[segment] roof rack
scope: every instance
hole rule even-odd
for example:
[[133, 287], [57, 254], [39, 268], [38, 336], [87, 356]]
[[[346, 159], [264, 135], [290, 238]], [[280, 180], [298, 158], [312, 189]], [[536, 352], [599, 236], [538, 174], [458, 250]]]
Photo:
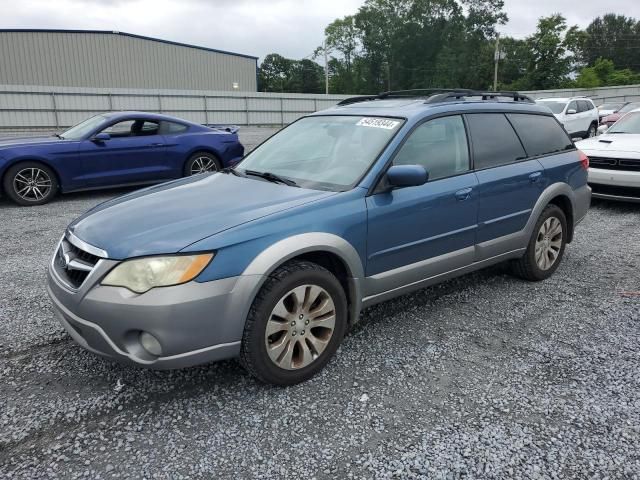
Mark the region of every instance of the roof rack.
[[464, 100], [468, 97], [481, 97], [482, 101], [493, 100], [500, 98], [508, 98], [515, 102], [521, 102], [534, 103], [534, 100], [529, 96], [513, 91], [500, 91], [496, 92], [472, 90], [468, 89], [449, 89], [434, 88], [430, 89], [419, 89], [392, 91], [384, 92], [377, 95], [351, 97], [341, 101], [337, 104], [341, 106], [368, 101], [380, 100], [394, 98], [425, 98], [425, 103], [431, 104], [449, 101]]

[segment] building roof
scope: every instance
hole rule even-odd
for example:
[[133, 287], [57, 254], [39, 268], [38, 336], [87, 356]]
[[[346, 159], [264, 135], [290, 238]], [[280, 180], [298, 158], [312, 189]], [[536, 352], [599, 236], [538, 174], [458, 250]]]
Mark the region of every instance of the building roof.
[[162, 43], [213, 52], [223, 54], [247, 58], [258, 61], [258, 57], [239, 53], [232, 52], [195, 45], [161, 39], [123, 32], [118, 31], [100, 30], [76, 30], [54, 29], [0, 29], [0, 33], [77, 33], [88, 34], [107, 35], [117, 35], [129, 37]]

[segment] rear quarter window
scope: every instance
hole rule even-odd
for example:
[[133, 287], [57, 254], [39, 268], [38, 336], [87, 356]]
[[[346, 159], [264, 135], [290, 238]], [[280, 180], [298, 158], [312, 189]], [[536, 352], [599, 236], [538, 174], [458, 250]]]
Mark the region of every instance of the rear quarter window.
[[186, 132], [188, 130], [188, 126], [179, 123], [164, 121], [162, 124], [162, 134], [169, 135], [174, 134], [178, 134]]
[[503, 113], [493, 114], [495, 113], [483, 114], [467, 114], [466, 116], [471, 136], [474, 156], [474, 168], [478, 170], [519, 162], [527, 157], [521, 143], [511, 125]]
[[529, 156], [536, 156], [543, 155], [574, 148], [572, 141], [556, 120], [552, 117], [543, 115], [523, 114], [507, 114], [507, 117], [514, 127], [520, 138]]

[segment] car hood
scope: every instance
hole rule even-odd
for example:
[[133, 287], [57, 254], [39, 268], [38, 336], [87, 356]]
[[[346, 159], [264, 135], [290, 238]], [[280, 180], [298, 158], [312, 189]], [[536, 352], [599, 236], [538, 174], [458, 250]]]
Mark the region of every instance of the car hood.
[[588, 155], [590, 154], [595, 156], [602, 155], [612, 154], [616, 152], [621, 153], [627, 153], [637, 155], [640, 151], [640, 134], [606, 134], [605, 134], [575, 143], [577, 147]]
[[603, 123], [616, 122], [621, 116], [622, 115], [617, 113], [613, 113], [605, 116], [601, 121]]
[[77, 219], [69, 226], [69, 230], [80, 239], [107, 252], [109, 258], [118, 259], [178, 252], [193, 243], [231, 228], [275, 213], [330, 196], [336, 193], [292, 187], [251, 178], [242, 178], [229, 174], [217, 173], [208, 175], [199, 175], [144, 189], [100, 204]]
[[0, 138], [0, 150], [5, 148], [19, 146], [23, 145], [38, 144], [42, 144], [57, 143], [61, 141], [58, 137], [50, 136], [45, 137], [22, 137]]

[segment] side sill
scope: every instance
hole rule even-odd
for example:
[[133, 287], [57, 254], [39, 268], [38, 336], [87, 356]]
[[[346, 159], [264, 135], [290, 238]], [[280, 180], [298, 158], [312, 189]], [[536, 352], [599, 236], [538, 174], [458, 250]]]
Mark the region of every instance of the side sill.
[[510, 259], [518, 258], [523, 255], [526, 250], [524, 247], [520, 249], [514, 250], [462, 267], [429, 277], [422, 280], [370, 296], [364, 298], [362, 302], [362, 307], [365, 308], [408, 293], [451, 279]]

